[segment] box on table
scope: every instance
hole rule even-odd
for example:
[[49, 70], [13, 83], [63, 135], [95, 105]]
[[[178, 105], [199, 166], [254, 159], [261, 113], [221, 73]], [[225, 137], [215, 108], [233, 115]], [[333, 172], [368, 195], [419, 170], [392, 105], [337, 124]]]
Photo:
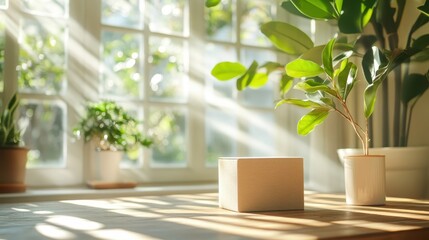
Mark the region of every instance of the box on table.
[[296, 210], [304, 208], [304, 190], [303, 167], [303, 158], [297, 157], [271, 157], [267, 158], [247, 157], [238, 157], [234, 158], [219, 158], [218, 167], [219, 175], [219, 206], [226, 209], [241, 212], [265, 211], [288, 210]]

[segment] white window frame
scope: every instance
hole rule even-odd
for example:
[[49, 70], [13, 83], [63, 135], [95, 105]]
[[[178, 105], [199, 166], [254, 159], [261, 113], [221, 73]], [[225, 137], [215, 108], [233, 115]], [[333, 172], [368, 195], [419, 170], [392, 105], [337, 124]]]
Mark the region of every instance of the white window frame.
[[[27, 185], [32, 186], [68, 186], [84, 184], [87, 162], [92, 150], [90, 144], [84, 144], [82, 140], [76, 142], [70, 135], [72, 127], [79, 121], [79, 114], [83, 113], [84, 103], [88, 101], [94, 101], [99, 99], [98, 88], [81, 86], [98, 86], [100, 67], [99, 57], [100, 53], [100, 34], [103, 27], [101, 23], [101, 0], [70, 0], [68, 25], [69, 29], [67, 69], [67, 78], [68, 86], [65, 92], [59, 95], [43, 95], [23, 94], [22, 98], [56, 100], [65, 102], [66, 106], [67, 133], [66, 164], [63, 168], [43, 168], [27, 169]], [[150, 166], [150, 150], [143, 150], [143, 164], [137, 167], [126, 167], [121, 169], [121, 173], [124, 178], [142, 183], [171, 182], [217, 181], [217, 166], [206, 166], [205, 157], [206, 148], [204, 115], [206, 108], [210, 106], [205, 97], [205, 74], [199, 65], [204, 57], [205, 29], [204, 20], [204, 0], [188, 0], [189, 25], [190, 37], [184, 37], [191, 48], [189, 52], [189, 69], [190, 83], [195, 90], [189, 92], [188, 102], [173, 104], [188, 111], [187, 122], [187, 167], [176, 167], [162, 168]], [[267, 108], [245, 107], [237, 103], [237, 107], [242, 107], [250, 111], [261, 111], [274, 112], [276, 124], [270, 127], [278, 132], [275, 138], [276, 148], [279, 155], [304, 155], [306, 151], [306, 146], [292, 149], [284, 142], [286, 137], [292, 138], [288, 143], [293, 143], [296, 134], [290, 134], [291, 129], [295, 130], [297, 118], [296, 111], [284, 108], [276, 111]], [[17, 89], [17, 74], [14, 70], [18, 61], [18, 52], [19, 46], [16, 37], [8, 31], [6, 54], [8, 59], [5, 64], [5, 80], [5, 88], [11, 91], [4, 92], [3, 99], [9, 97], [12, 91]], [[7, 24], [7, 29], [12, 30], [19, 25], [19, 1], [9, 0], [10, 2], [6, 15], [12, 21]], [[167, 104], [149, 102], [148, 71], [145, 71], [144, 100], [137, 102], [144, 110], [144, 116], [148, 116], [149, 107], [166, 106]], [[145, 57], [148, 56], [148, 42], [149, 30], [147, 24], [143, 31]], [[245, 47], [237, 41], [233, 43], [227, 43], [215, 42], [221, 44], [233, 45], [240, 57], [239, 49]], [[277, 18], [286, 18], [281, 7], [277, 4]], [[242, 145], [238, 145], [238, 155], [246, 154]], [[235, 0], [238, 2], [236, 12], [241, 12], [240, 0]], [[240, 30], [237, 26], [236, 35], [238, 40]], [[310, 141], [299, 137], [298, 141]], [[241, 23], [238, 16], [234, 21]]]

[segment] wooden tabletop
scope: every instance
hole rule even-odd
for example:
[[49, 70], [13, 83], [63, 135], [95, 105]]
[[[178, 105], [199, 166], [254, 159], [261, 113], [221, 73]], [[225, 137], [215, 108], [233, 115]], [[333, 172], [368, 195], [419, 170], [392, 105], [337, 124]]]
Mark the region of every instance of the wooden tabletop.
[[0, 204], [0, 239], [164, 239], [196, 239], [200, 240], [219, 239], [330, 239], [429, 239], [429, 201], [397, 198], [388, 198], [386, 206], [367, 207], [346, 205], [344, 195], [307, 193], [305, 197], [305, 209], [300, 211], [256, 212], [258, 213], [238, 213], [218, 208], [217, 203], [217, 193], [203, 194], [156, 196], [126, 197], [107, 199], [93, 199], [7, 204]]

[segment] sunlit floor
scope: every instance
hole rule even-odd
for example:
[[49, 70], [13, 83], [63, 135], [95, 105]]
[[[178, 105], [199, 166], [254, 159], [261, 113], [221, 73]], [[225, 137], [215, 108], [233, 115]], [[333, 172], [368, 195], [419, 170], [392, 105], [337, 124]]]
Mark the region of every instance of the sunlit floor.
[[137, 239], [196, 239], [200, 240], [221, 239], [325, 239], [352, 237], [374, 239], [384, 239], [388, 237], [396, 239], [429, 239], [429, 201], [422, 201], [407, 199], [388, 199], [387, 206], [375, 207], [353, 207], [345, 205], [343, 195], [321, 194], [305, 194], [305, 210], [255, 213], [238, 213], [217, 208], [217, 193], [206, 194], [128, 197], [105, 199], [54, 201], [30, 203], [0, 204], [0, 239], [122, 239], [126, 240]]

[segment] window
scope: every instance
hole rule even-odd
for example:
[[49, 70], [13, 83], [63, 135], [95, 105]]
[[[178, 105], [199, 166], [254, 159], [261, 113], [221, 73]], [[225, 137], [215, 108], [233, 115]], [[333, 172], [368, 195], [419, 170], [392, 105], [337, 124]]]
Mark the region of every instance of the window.
[[[218, 61], [240, 61], [249, 66], [254, 59], [258, 62], [284, 60], [265, 37], [259, 33], [259, 24], [278, 18], [285, 18], [277, 0], [257, 0], [251, 1], [225, 0], [217, 7], [208, 9], [204, 7], [204, 1], [190, 0], [27, 0], [9, 1], [0, 1], [0, 88], [3, 99], [9, 97], [13, 91], [18, 90], [21, 97], [20, 122], [25, 128], [24, 141], [31, 150], [29, 157], [29, 175], [27, 179], [29, 185], [73, 185], [84, 183], [86, 160], [90, 155], [91, 148], [71, 136], [71, 129], [78, 120], [86, 102], [102, 99], [114, 99], [135, 115], [145, 118], [144, 130], [155, 138], [155, 147], [131, 153], [124, 157], [122, 171], [124, 178], [145, 182], [206, 181], [217, 179], [217, 158], [225, 156], [305, 155], [305, 147], [290, 147], [292, 141], [308, 141], [285, 129], [295, 129], [296, 119], [290, 110], [273, 111], [278, 81], [273, 79], [261, 89], [236, 92], [234, 82], [220, 82], [211, 78], [210, 71]], [[310, 22], [302, 21], [303, 27], [311, 31]]]

